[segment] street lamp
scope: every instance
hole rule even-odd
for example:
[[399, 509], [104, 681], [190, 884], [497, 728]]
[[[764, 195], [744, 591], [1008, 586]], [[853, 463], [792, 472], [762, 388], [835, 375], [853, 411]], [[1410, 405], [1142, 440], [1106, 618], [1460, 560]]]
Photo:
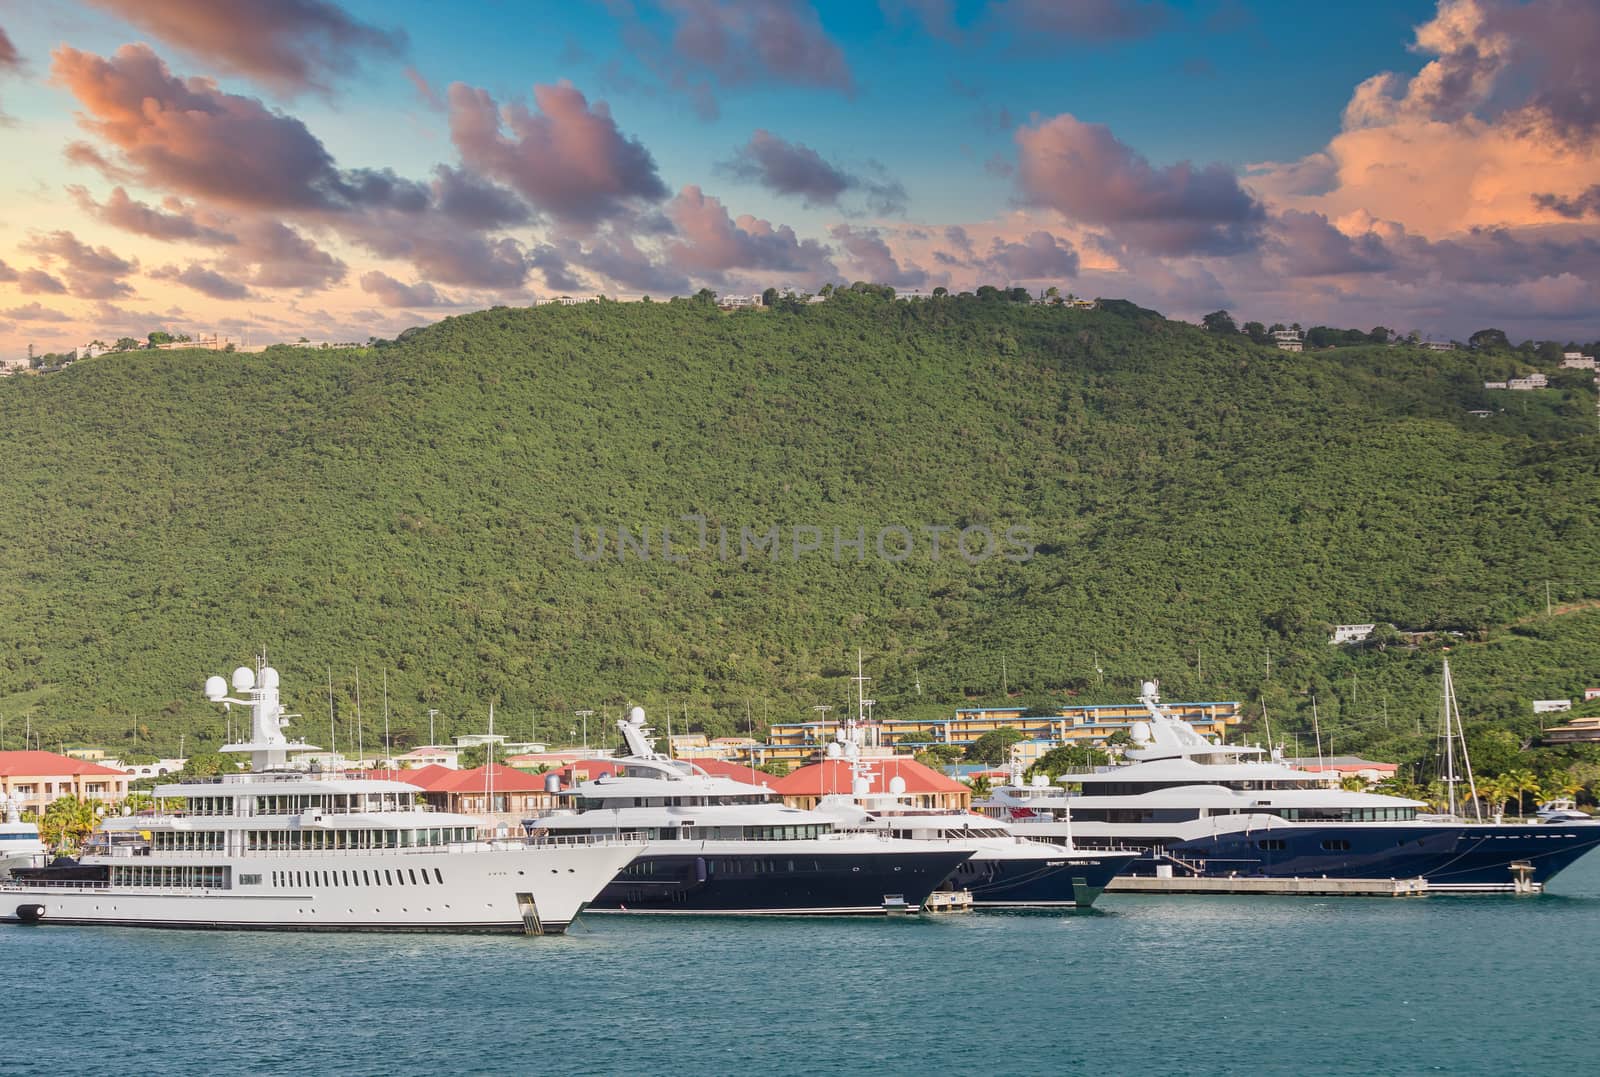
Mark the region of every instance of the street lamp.
[[595, 712], [591, 709], [582, 709], [574, 712], [576, 716], [582, 719], [583, 723], [583, 747], [586, 752], [588, 750], [587, 737], [587, 720]]
[[435, 720], [438, 710], [431, 707], [428, 711], [430, 724], [429, 747], [437, 746], [437, 742], [435, 738]]

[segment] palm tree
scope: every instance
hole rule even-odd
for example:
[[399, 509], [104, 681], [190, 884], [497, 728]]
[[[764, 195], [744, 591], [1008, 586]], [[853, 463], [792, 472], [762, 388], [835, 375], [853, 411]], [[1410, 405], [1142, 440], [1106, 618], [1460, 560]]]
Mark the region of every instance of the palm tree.
[[1517, 811], [1519, 815], [1524, 813], [1523, 796], [1528, 793], [1537, 794], [1540, 790], [1540, 782], [1536, 775], [1526, 769], [1520, 769], [1509, 772], [1504, 776], [1510, 784], [1510, 792], [1517, 798]]
[[1366, 780], [1358, 774], [1349, 774], [1341, 777], [1339, 785], [1342, 790], [1357, 792], [1365, 791], [1369, 785]]
[[96, 802], [81, 800], [75, 796], [68, 795], [57, 799], [48, 806], [39, 821], [40, 836], [47, 844], [58, 851], [76, 851], [99, 823], [99, 814], [103, 807]]
[[1505, 776], [1498, 776], [1477, 782], [1477, 792], [1488, 808], [1491, 816], [1498, 819], [1503, 816], [1505, 803], [1514, 793]]

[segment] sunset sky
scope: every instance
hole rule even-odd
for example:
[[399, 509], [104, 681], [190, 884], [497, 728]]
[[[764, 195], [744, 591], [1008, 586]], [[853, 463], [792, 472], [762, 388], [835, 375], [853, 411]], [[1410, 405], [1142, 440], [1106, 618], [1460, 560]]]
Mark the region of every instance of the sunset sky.
[[1595, 0], [1403, 0], [1306, 5], [1230, 0], [606, 0], [560, 3], [285, 0], [0, 0], [0, 354], [59, 349], [159, 329], [272, 339], [365, 340], [470, 309], [562, 294], [663, 297], [709, 287], [724, 293], [867, 279], [909, 290], [999, 284], [1130, 299], [1189, 320], [1219, 307], [1247, 319], [1411, 331], [1443, 339], [1493, 325], [1521, 338], [1591, 341], [1600, 336], [1600, 10]]

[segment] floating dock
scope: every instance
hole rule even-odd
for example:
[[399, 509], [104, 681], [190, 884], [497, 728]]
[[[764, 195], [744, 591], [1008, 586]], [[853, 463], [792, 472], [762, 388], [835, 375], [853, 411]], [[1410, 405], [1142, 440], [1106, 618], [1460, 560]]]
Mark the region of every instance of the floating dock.
[[1385, 897], [1424, 897], [1430, 894], [1430, 884], [1423, 878], [1391, 879], [1272, 878], [1268, 877], [1143, 877], [1120, 876], [1111, 881], [1105, 890], [1115, 893], [1254, 895]]

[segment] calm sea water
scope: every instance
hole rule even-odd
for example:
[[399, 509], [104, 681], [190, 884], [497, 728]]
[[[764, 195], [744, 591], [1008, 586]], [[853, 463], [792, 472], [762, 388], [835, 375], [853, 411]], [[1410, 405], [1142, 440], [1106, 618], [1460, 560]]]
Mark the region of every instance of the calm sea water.
[[1591, 854], [1541, 898], [1311, 899], [1109, 897], [1090, 915], [976, 914], [932, 920], [707, 920], [589, 916], [563, 939], [192, 932], [0, 927], [0, 961], [9, 1009], [0, 1041], [0, 1072], [15, 1073], [644, 1073], [925, 1074], [1188, 1073], [1594, 1073], [1600, 1070], [1600, 1024], [1590, 1000], [1600, 979], [1600, 857]]

